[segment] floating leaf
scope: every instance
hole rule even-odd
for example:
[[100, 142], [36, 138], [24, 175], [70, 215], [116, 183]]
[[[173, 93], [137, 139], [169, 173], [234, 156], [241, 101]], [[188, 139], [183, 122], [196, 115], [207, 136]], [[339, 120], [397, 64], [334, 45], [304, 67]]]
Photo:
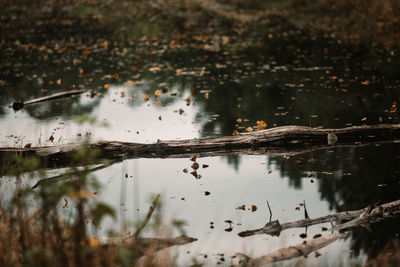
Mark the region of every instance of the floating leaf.
[[148, 68], [148, 70], [152, 72], [156, 72], [161, 70], [161, 68], [157, 66], [153, 67]]
[[259, 121], [257, 121], [257, 129], [259, 130], [263, 130], [267, 128], [267, 126], [266, 122], [265, 122], [261, 120]]
[[[199, 176], [196, 171], [191, 172], [191, 174], [197, 179], [199, 179]], [[200, 176], [200, 178], [201, 178], [201, 177]]]
[[238, 135], [240, 133], [236, 130], [234, 130], [232, 134], [233, 135]]
[[204, 168], [208, 168], [210, 166], [206, 164], [203, 164], [202, 167]]
[[136, 71], [137, 69], [137, 67], [133, 65], [130, 67], [131, 71]]
[[251, 127], [247, 127], [246, 130], [248, 132], [252, 132], [253, 130], [253, 128]]
[[194, 162], [191, 166], [192, 169], [197, 170], [199, 168], [199, 164], [196, 162]]
[[116, 79], [120, 78], [119, 77], [119, 75], [120, 74], [117, 73], [113, 74], [113, 78]]
[[205, 195], [207, 196], [211, 194], [209, 191], [205, 191]]
[[83, 50], [82, 53], [84, 55], [88, 55], [89, 54], [89, 50], [85, 49], [87, 50]]
[[155, 96], [157, 97], [161, 95], [161, 90], [155, 90], [154, 93]]
[[197, 156], [195, 154], [190, 160], [194, 162], [197, 160]]
[[110, 84], [104, 84], [103, 88], [104, 86], [104, 89], [108, 89], [110, 86]]
[[184, 173], [188, 173], [188, 168], [184, 168], [183, 171]]
[[245, 210], [246, 209], [245, 204], [242, 205], [236, 208], [237, 209], [241, 210]]
[[257, 210], [257, 206], [256, 205], [252, 205], [251, 207], [251, 211], [254, 212]]
[[144, 102], [148, 101], [150, 98], [148, 94], [143, 93], [143, 98]]

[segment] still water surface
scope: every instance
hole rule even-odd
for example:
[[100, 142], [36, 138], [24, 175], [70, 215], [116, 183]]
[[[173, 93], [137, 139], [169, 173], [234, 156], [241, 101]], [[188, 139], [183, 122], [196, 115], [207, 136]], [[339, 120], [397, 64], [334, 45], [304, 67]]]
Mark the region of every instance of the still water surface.
[[[315, 127], [343, 127], [354, 125], [399, 122], [395, 107], [399, 98], [399, 82], [393, 53], [369, 54], [361, 48], [338, 47], [333, 41], [327, 42], [328, 50], [323, 50], [316, 41], [306, 40], [311, 45], [297, 44], [278, 49], [275, 43], [264, 49], [240, 54], [203, 52], [187, 50], [159, 55], [146, 55], [142, 61], [128, 53], [117, 62], [104, 67], [102, 55], [77, 62], [73, 61], [36, 68], [28, 62], [13, 67], [13, 75], [3, 75], [0, 115], [0, 145], [20, 147], [30, 142], [33, 146], [54, 145], [85, 141], [110, 140], [147, 143], [158, 141], [229, 135], [235, 130], [243, 133], [247, 127], [256, 126], [256, 120], [263, 120], [271, 127], [287, 125], [303, 125]], [[272, 219], [283, 223], [304, 218], [304, 210], [299, 204], [305, 201], [310, 217], [322, 216], [339, 211], [357, 209], [380, 201], [385, 202], [399, 199], [400, 146], [396, 143], [358, 147], [336, 148], [314, 151], [291, 157], [258, 155], [232, 155], [198, 158], [197, 163], [209, 165], [197, 171], [202, 176], [199, 180], [182, 170], [191, 166], [190, 158], [168, 159], [129, 159], [93, 173], [103, 187], [97, 198], [112, 205], [118, 212], [118, 220], [107, 219], [96, 234], [104, 237], [109, 230], [126, 233], [133, 230], [133, 223], [144, 217], [150, 204], [149, 199], [152, 194], [161, 194], [165, 235], [180, 234], [170, 226], [172, 220], [183, 220], [185, 234], [200, 239], [191, 244], [175, 248], [171, 252], [179, 255], [178, 262], [185, 264], [195, 261], [213, 265], [224, 258], [224, 264], [231, 264], [231, 256], [238, 252], [258, 257], [278, 249], [303, 242], [300, 236], [306, 229], [285, 230], [279, 237], [261, 235], [243, 238], [236, 234], [241, 231], [263, 227], [269, 220], [268, 201], [272, 210]], [[398, 237], [398, 218], [373, 226], [373, 233], [359, 228], [347, 238], [321, 250], [322, 257], [312, 255], [305, 260], [326, 263], [361, 263], [374, 256], [390, 240]], [[86, 93], [79, 97], [29, 106], [16, 112], [9, 108], [13, 101], [29, 99], [77, 87], [98, 92], [94, 96]], [[308, 227], [306, 240], [310, 239], [328, 224]], [[3, 190], [13, 185], [12, 176], [1, 180]], [[25, 183], [32, 185], [41, 177], [34, 176]], [[66, 170], [48, 170], [48, 177]], [[288, 57], [277, 57], [277, 49]], [[231, 231], [226, 231], [230, 226], [225, 220], [233, 221]], [[244, 204], [246, 210], [236, 209]], [[131, 65], [135, 65], [138, 70], [132, 71]], [[150, 229], [145, 235], [154, 235]], [[334, 56], [326, 52], [334, 50]]]

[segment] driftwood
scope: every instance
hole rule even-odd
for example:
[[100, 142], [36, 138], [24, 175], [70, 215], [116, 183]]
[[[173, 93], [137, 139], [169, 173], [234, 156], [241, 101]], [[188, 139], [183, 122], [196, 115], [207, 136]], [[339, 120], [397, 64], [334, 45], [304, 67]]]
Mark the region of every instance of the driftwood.
[[303, 256], [305, 257], [312, 252], [322, 248], [328, 245], [341, 238], [346, 237], [346, 233], [335, 232], [331, 234], [324, 236], [319, 237], [306, 242], [304, 242], [295, 246], [288, 247], [286, 248], [280, 249], [265, 256], [259, 257], [260, 258], [251, 259], [244, 263], [245, 266], [264, 266], [268, 264], [281, 261]]
[[23, 102], [14, 102], [12, 106], [12, 108], [16, 111], [21, 109], [25, 106], [28, 105], [35, 104], [43, 102], [50, 101], [58, 100], [62, 98], [69, 97], [81, 94], [87, 91], [85, 90], [69, 90], [71, 91], [66, 91], [57, 93], [47, 96], [42, 97], [35, 99]]
[[287, 155], [302, 153], [312, 150], [337, 146], [355, 146], [375, 143], [400, 141], [400, 124], [388, 125], [356, 126], [339, 129], [321, 129], [299, 126], [285, 126], [231, 136], [169, 141], [160, 141], [150, 144], [110, 141], [86, 144], [71, 144], [54, 146], [17, 148], [9, 147], [0, 148], [0, 166], [15, 155], [26, 156], [34, 155], [45, 160], [49, 166], [58, 166], [69, 163], [69, 155], [76, 150], [84, 148], [91, 150], [96, 149], [100, 150], [102, 159], [119, 160], [130, 158], [152, 158], [185, 157], [195, 154], [199, 156], [210, 156], [228, 154], [254, 154]]
[[330, 229], [331, 231], [338, 230], [342, 230], [353, 227], [374, 222], [376, 220], [383, 217], [387, 214], [400, 215], [400, 199], [392, 202], [372, 207], [367, 207], [362, 209], [351, 211], [345, 211], [313, 219], [307, 219], [281, 224], [277, 221], [269, 222], [263, 227], [258, 229], [245, 231], [238, 233], [239, 236], [244, 237], [260, 234], [266, 234], [274, 236], [279, 236], [282, 231], [292, 228], [305, 227], [317, 224], [329, 222], [333, 223], [334, 222], [347, 221], [349, 222], [337, 224]]

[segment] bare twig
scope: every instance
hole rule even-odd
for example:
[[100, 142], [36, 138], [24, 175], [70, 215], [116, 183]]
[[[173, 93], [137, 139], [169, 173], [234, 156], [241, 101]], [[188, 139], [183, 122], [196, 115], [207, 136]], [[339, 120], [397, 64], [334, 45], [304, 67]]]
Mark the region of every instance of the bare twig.
[[305, 219], [310, 219], [310, 218], [307, 211], [305, 200], [303, 200], [304, 209]]
[[271, 222], [272, 218], [272, 212], [268, 201], [267, 200], [267, 204], [269, 211], [270, 215], [269, 222]]

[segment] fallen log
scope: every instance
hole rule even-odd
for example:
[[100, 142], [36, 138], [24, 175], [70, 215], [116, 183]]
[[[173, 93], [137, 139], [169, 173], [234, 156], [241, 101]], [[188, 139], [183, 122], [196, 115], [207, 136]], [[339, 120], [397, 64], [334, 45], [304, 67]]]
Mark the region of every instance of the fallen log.
[[322, 129], [299, 126], [286, 126], [273, 128], [265, 130], [229, 136], [182, 140], [164, 141], [148, 144], [111, 141], [105, 141], [87, 144], [73, 144], [39, 147], [26, 147], [22, 148], [6, 147], [0, 148], [0, 160], [4, 158], [9, 159], [16, 155], [23, 156], [36, 156], [43, 159], [51, 166], [64, 163], [68, 163], [70, 154], [79, 149], [100, 150], [102, 159], [121, 160], [129, 158], [168, 158], [187, 157], [196, 154], [200, 156], [211, 156], [227, 154], [257, 154], [280, 155], [303, 153], [311, 150], [339, 146], [356, 146], [374, 143], [395, 142], [400, 142], [400, 124], [389, 125], [384, 124], [369, 126], [356, 126], [339, 129]]
[[349, 222], [338, 224], [332, 227], [331, 231], [341, 230], [365, 224], [374, 222], [376, 219], [381, 218], [386, 214], [400, 215], [400, 199], [395, 201], [375, 206], [374, 208], [368, 207], [362, 209], [351, 211], [345, 211], [325, 216], [312, 219], [305, 219], [297, 221], [280, 224], [279, 221], [268, 222], [264, 227], [253, 230], [248, 230], [238, 233], [239, 236], [244, 237], [260, 234], [267, 234], [273, 236], [279, 236], [282, 231], [292, 228], [307, 227], [312, 225], [330, 222], [347, 221]]
[[36, 99], [30, 100], [23, 102], [14, 102], [12, 106], [12, 108], [16, 111], [22, 109], [24, 106], [43, 102], [50, 101], [58, 100], [67, 97], [69, 97], [81, 94], [87, 91], [88, 90], [80, 90], [76, 89], [76, 90], [65, 91], [42, 97]]
[[346, 233], [335, 232], [331, 234], [324, 236], [319, 237], [302, 243], [295, 246], [291, 246], [286, 248], [280, 249], [267, 255], [257, 258], [251, 259], [244, 263], [244, 266], [264, 266], [268, 264], [290, 259], [303, 256], [305, 257], [312, 252], [327, 246], [337, 240], [346, 237]]

